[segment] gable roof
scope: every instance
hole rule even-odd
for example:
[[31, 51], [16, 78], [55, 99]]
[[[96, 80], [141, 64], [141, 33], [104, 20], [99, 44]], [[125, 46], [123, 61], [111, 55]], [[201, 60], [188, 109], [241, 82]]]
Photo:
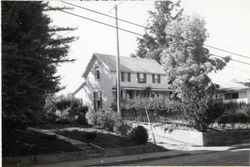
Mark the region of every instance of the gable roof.
[[[132, 72], [145, 73], [160, 74], [164, 75], [165, 73], [160, 64], [156, 61], [152, 59], [148, 59], [129, 57], [124, 57], [120, 56], [120, 71], [123, 72]], [[95, 60], [98, 59], [111, 71], [114, 72], [116, 71], [116, 56], [112, 55], [102, 54], [98, 53], [94, 53], [93, 56], [90, 61], [86, 68], [85, 73], [84, 71], [83, 77], [86, 77], [90, 70], [90, 69], [94, 63]]]

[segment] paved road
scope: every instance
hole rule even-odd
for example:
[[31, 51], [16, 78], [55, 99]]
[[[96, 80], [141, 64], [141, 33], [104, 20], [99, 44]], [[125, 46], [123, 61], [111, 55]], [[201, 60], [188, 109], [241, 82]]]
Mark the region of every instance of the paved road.
[[146, 166], [151, 166], [151, 165], [155, 166], [159, 165], [160, 166], [173, 166], [171, 165], [177, 166], [190, 165], [188, 166], [199, 165], [199, 166], [203, 165], [207, 166], [214, 165], [229, 166], [227, 165], [238, 166], [250, 166], [250, 149], [246, 150], [242, 149], [243, 150], [234, 150], [224, 151], [195, 155], [191, 155], [179, 157], [170, 158], [166, 159], [155, 160], [139, 162], [135, 163], [127, 164], [122, 164], [122, 166], [130, 165], [135, 166], [135, 165]]

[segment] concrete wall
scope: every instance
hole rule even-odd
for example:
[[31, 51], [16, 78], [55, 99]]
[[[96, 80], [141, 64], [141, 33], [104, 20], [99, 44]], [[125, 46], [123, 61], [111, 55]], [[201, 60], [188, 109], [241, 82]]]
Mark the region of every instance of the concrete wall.
[[[168, 140], [174, 141], [178, 143], [201, 146], [215, 146], [232, 144], [236, 144], [241, 142], [242, 141], [250, 138], [250, 132], [247, 128], [247, 130], [232, 130], [222, 131], [202, 132], [189, 130], [175, 129], [171, 132], [165, 131], [163, 127], [157, 126], [158, 127], [153, 127], [153, 131], [155, 135], [157, 141], [157, 137], [158, 135], [161, 139], [161, 140], [165, 138], [166, 142], [170, 141]], [[140, 125], [145, 127], [150, 133], [151, 131], [149, 125], [144, 124], [140, 124]], [[134, 126], [138, 125], [138, 123], [137, 122]]]

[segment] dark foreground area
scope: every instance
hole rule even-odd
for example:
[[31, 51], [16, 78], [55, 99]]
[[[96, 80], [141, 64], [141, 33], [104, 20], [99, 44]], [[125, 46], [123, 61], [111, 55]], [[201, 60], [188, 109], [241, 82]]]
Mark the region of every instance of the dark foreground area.
[[58, 131], [57, 133], [71, 138], [77, 140], [81, 141], [85, 143], [89, 143], [90, 142], [101, 147], [106, 148], [126, 147], [132, 146], [136, 146], [140, 145], [140, 144], [134, 141], [133, 141], [126, 137], [122, 137], [106, 133], [100, 133], [96, 132], [93, 137], [89, 135], [93, 135], [88, 132], [72, 131]]
[[46, 154], [64, 152], [80, 151], [78, 148], [66, 142], [60, 140], [55, 136], [49, 136], [45, 135], [29, 130], [25, 131], [17, 131], [13, 136], [9, 138], [9, 143], [6, 144], [8, 145], [3, 145], [3, 156], [24, 156], [29, 155]]

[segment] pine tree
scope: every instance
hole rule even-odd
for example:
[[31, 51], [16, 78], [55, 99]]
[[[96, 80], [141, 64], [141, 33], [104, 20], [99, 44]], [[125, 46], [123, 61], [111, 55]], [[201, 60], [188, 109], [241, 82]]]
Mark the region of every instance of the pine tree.
[[[148, 22], [148, 23], [145, 34], [142, 38], [138, 38], [138, 49], [135, 54], [132, 54], [132, 56], [137, 56], [143, 58], [149, 58], [154, 59], [158, 62], [161, 63], [160, 58], [161, 60], [160, 55], [162, 51], [163, 48], [168, 45], [168, 41], [166, 39], [167, 34], [165, 30], [166, 26], [172, 21], [177, 19], [181, 19], [183, 9], [180, 9], [180, 1], [176, 2], [178, 3], [174, 3], [171, 1], [156, 1], [155, 4], [155, 11], [151, 11], [149, 12], [150, 16]], [[174, 14], [174, 13], [177, 9], [178, 12]]]
[[46, 10], [50, 10], [47, 3], [35, 1], [2, 1], [2, 83], [2, 110], [3, 132], [7, 133], [23, 127], [28, 124], [38, 122], [39, 118], [42, 114], [42, 110], [45, 103], [45, 99], [48, 94], [52, 93], [52, 94], [60, 90], [59, 83], [60, 77], [55, 75], [57, 65], [64, 62], [72, 62], [67, 57], [69, 47], [69, 43], [75, 40], [75, 37], [64, 37], [57, 35], [57, 31], [71, 31], [71, 28], [65, 28], [51, 27], [50, 24], [53, 21], [43, 12]]

